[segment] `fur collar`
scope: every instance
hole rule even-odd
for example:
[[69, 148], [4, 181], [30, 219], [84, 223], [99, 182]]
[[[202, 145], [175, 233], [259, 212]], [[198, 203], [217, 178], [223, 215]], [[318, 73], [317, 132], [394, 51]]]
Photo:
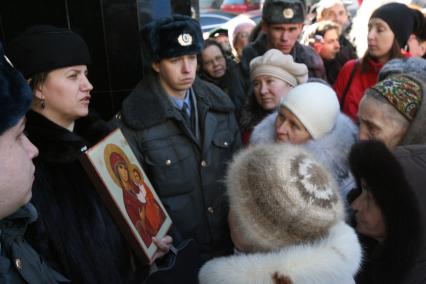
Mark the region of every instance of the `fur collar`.
[[[351, 147], [357, 140], [358, 129], [351, 119], [341, 113], [338, 117], [334, 128], [330, 133], [317, 140], [311, 140], [303, 145], [309, 151], [325, 165], [332, 172], [338, 183], [343, 196], [346, 196], [349, 191], [353, 188], [354, 182], [349, 170], [348, 157]], [[275, 131], [274, 124], [277, 114], [276, 112], [266, 117], [260, 124], [258, 124], [251, 135], [250, 144], [271, 143], [275, 143]]]
[[[340, 221], [331, 228], [329, 234], [324, 238], [310, 244], [298, 245], [283, 248], [274, 252], [247, 254], [241, 254], [214, 259], [206, 263], [201, 269], [199, 276], [200, 284], [221, 283], [225, 284], [252, 283], [284, 283], [309, 284], [313, 283], [322, 284], [341, 284], [354, 283], [353, 276], [358, 270], [361, 260], [361, 248], [354, 230], [342, 221]], [[288, 280], [291, 282], [280, 282], [280, 280]]]
[[[136, 130], [142, 129], [156, 125], [165, 121], [169, 118], [177, 116], [177, 111], [168, 98], [166, 93], [159, 83], [158, 78], [151, 74], [148, 74], [145, 79], [141, 81], [125, 100], [123, 103], [121, 113], [122, 117], [128, 126]], [[192, 86], [196, 96], [198, 105], [204, 107], [220, 112], [230, 112], [234, 111], [234, 107], [228, 96], [215, 85], [196, 78]]]
[[105, 122], [92, 112], [86, 117], [76, 120], [73, 133], [56, 124], [40, 114], [31, 110], [27, 114], [26, 131], [30, 140], [38, 147], [40, 153], [38, 158], [51, 162], [67, 162], [74, 161], [80, 156], [82, 147], [89, 147], [93, 145], [110, 132], [110, 129]]

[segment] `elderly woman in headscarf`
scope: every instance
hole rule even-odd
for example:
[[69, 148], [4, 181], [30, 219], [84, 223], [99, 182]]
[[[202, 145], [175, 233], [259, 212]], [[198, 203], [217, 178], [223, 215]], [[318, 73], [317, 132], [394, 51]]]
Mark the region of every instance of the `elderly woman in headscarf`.
[[379, 76], [380, 82], [371, 88], [367, 90], [361, 102], [358, 114], [360, 126], [360, 132], [359, 137], [361, 140], [374, 139], [381, 140], [391, 149], [399, 145], [420, 144], [426, 143], [426, 112], [424, 96], [425, 84], [425, 76], [423, 72], [426, 68], [426, 60], [418, 58], [411, 58], [404, 60], [394, 60], [385, 65]]

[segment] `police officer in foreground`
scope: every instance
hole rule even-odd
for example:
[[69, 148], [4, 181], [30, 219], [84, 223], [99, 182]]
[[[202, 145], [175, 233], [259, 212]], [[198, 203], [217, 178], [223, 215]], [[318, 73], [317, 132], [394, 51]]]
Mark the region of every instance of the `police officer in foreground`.
[[[197, 54], [201, 52], [203, 44], [202, 33], [198, 22], [186, 16], [176, 15], [154, 21], [144, 26], [141, 32], [142, 38], [142, 49], [149, 68], [143, 79], [123, 102], [121, 112], [117, 118], [118, 123], [169, 214], [180, 236], [184, 239], [194, 238], [200, 249], [202, 260], [205, 261], [213, 257], [232, 253], [232, 248], [227, 221], [228, 207], [223, 181], [227, 165], [233, 154], [241, 145], [240, 134], [234, 115], [234, 107], [229, 97], [214, 85], [196, 78]], [[172, 234], [173, 238], [177, 242], [180, 238]]]

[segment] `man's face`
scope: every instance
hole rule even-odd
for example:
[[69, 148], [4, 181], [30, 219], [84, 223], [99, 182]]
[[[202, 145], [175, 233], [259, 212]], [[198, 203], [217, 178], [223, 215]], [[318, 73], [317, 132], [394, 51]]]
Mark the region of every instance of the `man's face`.
[[325, 60], [331, 60], [335, 58], [337, 54], [340, 50], [339, 37], [338, 32], [334, 29], [332, 29], [327, 31], [324, 35], [323, 40], [320, 44], [319, 42], [320, 47], [318, 51], [317, 48], [315, 48], [320, 56]]
[[267, 36], [269, 48], [273, 48], [277, 49], [281, 51], [285, 54], [289, 54], [293, 48], [296, 42], [297, 41], [302, 30], [303, 25], [302, 23], [290, 24], [271, 24], [263, 23], [262, 30]]
[[197, 57], [194, 53], [190, 55], [185, 55], [177, 57], [163, 59], [160, 61], [152, 64], [152, 67], [156, 73], [157, 71], [160, 83], [167, 93], [169, 95], [183, 98], [185, 96], [186, 90], [190, 88], [195, 80], [197, 65]]
[[0, 219], [1, 219], [13, 213], [19, 208], [28, 202], [32, 195], [31, 190], [34, 179], [34, 174], [35, 168], [32, 159], [38, 155], [38, 150], [28, 139], [23, 132], [25, 124], [24, 117], [18, 123], [18, 124], [4, 132], [0, 137], [0, 156], [2, 160], [0, 164]]
[[338, 24], [344, 29], [349, 23], [348, 18], [348, 14], [343, 4], [340, 3], [336, 3], [336, 4], [329, 8], [323, 10], [322, 13], [320, 20], [330, 20]]
[[392, 107], [390, 106], [384, 106], [384, 103], [378, 102], [374, 99], [368, 98], [364, 98], [360, 104], [358, 113], [359, 125], [359, 140], [380, 140], [391, 150], [395, 148], [400, 142], [406, 133], [406, 129], [399, 126], [396, 122], [392, 120], [388, 114], [388, 110], [383, 107]]

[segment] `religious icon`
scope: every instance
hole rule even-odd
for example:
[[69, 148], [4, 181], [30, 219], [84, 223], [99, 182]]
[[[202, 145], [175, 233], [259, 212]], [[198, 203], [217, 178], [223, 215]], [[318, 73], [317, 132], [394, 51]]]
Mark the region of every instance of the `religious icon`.
[[117, 129], [96, 145], [85, 152], [85, 156], [82, 160], [85, 167], [111, 212], [116, 221], [131, 244], [148, 262], [156, 251], [156, 246], [152, 241], [152, 237], [162, 238], [167, 232], [171, 224], [171, 220], [128, 144], [121, 131]]

